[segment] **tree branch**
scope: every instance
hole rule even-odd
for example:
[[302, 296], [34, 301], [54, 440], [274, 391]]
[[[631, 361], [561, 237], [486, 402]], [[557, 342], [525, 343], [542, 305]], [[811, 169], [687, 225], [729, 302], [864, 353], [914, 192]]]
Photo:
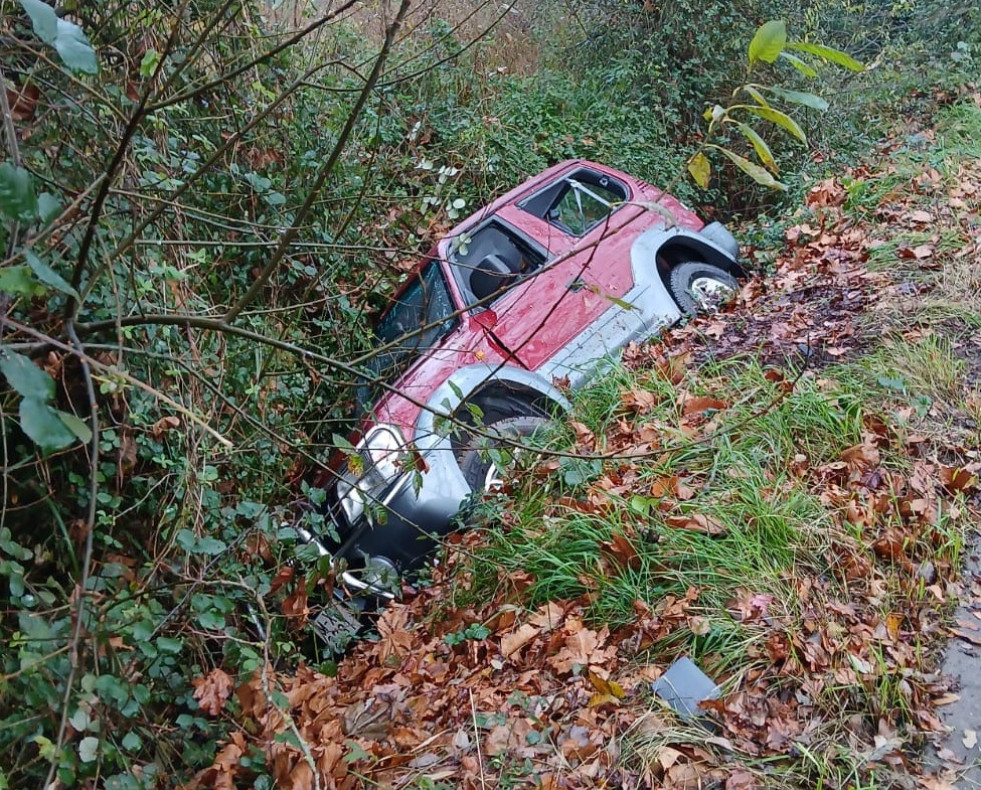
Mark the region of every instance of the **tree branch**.
[[396, 17], [387, 29], [385, 39], [371, 72], [354, 106], [351, 111], [328, 159], [289, 228], [284, 234], [272, 257], [246, 292], [225, 314], [222, 322], [230, 324], [247, 305], [251, 303], [266, 284], [286, 254], [293, 241], [340, 157], [368, 99], [380, 76], [396, 35], [410, 4], [410, 0], [402, 0]]

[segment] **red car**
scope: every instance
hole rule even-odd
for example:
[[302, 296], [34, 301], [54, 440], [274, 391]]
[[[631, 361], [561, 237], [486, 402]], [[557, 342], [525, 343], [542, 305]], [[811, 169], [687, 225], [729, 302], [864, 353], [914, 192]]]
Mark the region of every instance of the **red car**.
[[339, 541], [304, 533], [325, 554], [342, 561], [341, 584], [356, 592], [391, 598], [400, 572], [422, 563], [472, 494], [492, 486], [497, 473], [486, 449], [486, 435], [526, 436], [546, 417], [569, 406], [562, 391], [580, 384], [630, 341], [646, 339], [688, 314], [713, 307], [733, 293], [743, 272], [737, 261], [738, 246], [732, 234], [719, 223], [706, 224], [673, 197], [640, 180], [596, 163], [574, 160], [558, 164], [512, 190], [458, 225], [421, 263], [375, 326], [379, 351], [359, 396], [366, 415], [353, 442], [357, 452], [338, 455], [321, 481]]

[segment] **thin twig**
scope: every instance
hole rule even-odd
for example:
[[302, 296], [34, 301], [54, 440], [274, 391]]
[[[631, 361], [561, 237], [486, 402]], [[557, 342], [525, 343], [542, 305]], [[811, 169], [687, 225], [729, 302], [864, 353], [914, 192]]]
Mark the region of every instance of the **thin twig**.
[[481, 748], [480, 743], [480, 737], [477, 719], [477, 714], [473, 692], [472, 688], [468, 688], [469, 692], [475, 736], [475, 742], [477, 753], [480, 772], [481, 787], [486, 790], [486, 786], [485, 773]]
[[394, 40], [410, 4], [410, 0], [402, 0], [397, 15], [386, 31], [386, 37], [371, 72], [350, 112], [325, 165], [321, 169], [304, 202], [296, 214], [293, 222], [283, 235], [275, 252], [243, 296], [225, 314], [222, 322], [229, 324], [250, 304], [264, 287], [285, 256], [306, 218], [310, 213], [321, 191], [345, 148], [366, 103], [380, 77]]
[[99, 484], [100, 431], [98, 417], [98, 409], [92, 373], [84, 348], [78, 337], [72, 322], [67, 321], [66, 332], [80, 361], [91, 420], [90, 464], [88, 513], [86, 519], [86, 533], [81, 573], [77, 588], [78, 596], [74, 627], [69, 645], [70, 669], [66, 680], [59, 728], [47, 777], [42, 786], [46, 788], [51, 786], [61, 758], [61, 752], [65, 742], [74, 682], [79, 666], [79, 646], [84, 625], [87, 596], [87, 584], [90, 573], [94, 542], [94, 532]]

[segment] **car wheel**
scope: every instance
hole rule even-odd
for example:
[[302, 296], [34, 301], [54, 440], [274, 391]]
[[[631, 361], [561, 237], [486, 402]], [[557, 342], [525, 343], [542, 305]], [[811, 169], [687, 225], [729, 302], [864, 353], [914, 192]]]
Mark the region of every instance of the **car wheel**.
[[[518, 441], [535, 433], [547, 420], [536, 416], [517, 416], [496, 422], [485, 428], [486, 433], [493, 435], [488, 439], [477, 436], [461, 458], [460, 467], [466, 481], [474, 493], [488, 492], [500, 489], [502, 482], [502, 474], [488, 451], [493, 449], [507, 446], [508, 441]], [[497, 436], [506, 441], [497, 441], [492, 436]]]
[[731, 299], [739, 291], [739, 284], [733, 275], [721, 268], [707, 263], [695, 261], [680, 263], [670, 270], [668, 283], [671, 294], [681, 309], [689, 315], [714, 312], [723, 304]]

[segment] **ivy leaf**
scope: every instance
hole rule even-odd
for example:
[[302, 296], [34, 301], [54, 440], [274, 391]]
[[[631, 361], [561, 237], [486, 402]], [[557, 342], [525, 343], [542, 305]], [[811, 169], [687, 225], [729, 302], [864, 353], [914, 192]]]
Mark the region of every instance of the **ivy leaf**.
[[770, 63], [774, 62], [786, 45], [787, 38], [786, 23], [781, 20], [772, 20], [761, 26], [756, 32], [750, 44], [748, 54], [751, 67], [758, 59]]
[[826, 111], [829, 107], [829, 103], [820, 96], [812, 93], [789, 90], [770, 86], [763, 86], [763, 89], [786, 101], [812, 108], [822, 112]]
[[24, 253], [25, 259], [38, 280], [54, 289], [70, 296], [77, 300], [80, 300], [80, 296], [76, 290], [63, 278], [49, 266], [42, 261], [31, 251], [28, 250]]
[[55, 384], [53, 379], [44, 371], [38, 367], [26, 356], [13, 352], [7, 352], [0, 360], [0, 370], [6, 378], [11, 387], [24, 398], [32, 398], [42, 402], [50, 401], [55, 395]]
[[688, 170], [697, 185], [704, 189], [709, 187], [711, 172], [711, 164], [703, 152], [697, 152], [688, 163]]
[[31, 222], [38, 217], [38, 202], [31, 177], [26, 169], [15, 166], [9, 162], [4, 162], [0, 167], [0, 212], [17, 221]]
[[771, 107], [767, 107], [748, 105], [742, 105], [746, 111], [770, 121], [782, 127], [806, 145], [807, 141], [806, 135], [798, 124], [791, 117], [784, 113]]
[[780, 172], [771, 150], [763, 138], [751, 127], [743, 123], [739, 123], [738, 127], [741, 133], [749, 140], [762, 164], [768, 169], [775, 174]]
[[760, 185], [785, 191], [788, 188], [784, 184], [778, 181], [764, 168], [725, 148], [719, 147], [717, 148], [738, 167]]
[[864, 65], [853, 58], [846, 53], [831, 47], [824, 45], [802, 42], [797, 42], [788, 45], [788, 48], [799, 51], [805, 52], [853, 71], [860, 72], [864, 70]]
[[158, 637], [156, 644], [159, 649], [164, 653], [175, 654], [180, 652], [182, 648], [182, 642], [180, 639], [169, 637]]
[[782, 50], [780, 57], [784, 59], [800, 72], [807, 76], [812, 78], [817, 77], [818, 73], [810, 64], [793, 54]]
[[39, 399], [32, 397], [26, 397], [21, 400], [19, 414], [21, 427], [25, 434], [45, 453], [61, 450], [74, 444], [77, 440], [76, 436], [61, 419], [59, 412]]
[[94, 762], [98, 757], [99, 739], [93, 736], [88, 736], [79, 741], [78, 752], [80, 761], [84, 763]]
[[225, 543], [218, 539], [206, 536], [199, 539], [196, 546], [196, 553], [200, 553], [213, 556], [220, 554], [225, 551], [227, 547]]

